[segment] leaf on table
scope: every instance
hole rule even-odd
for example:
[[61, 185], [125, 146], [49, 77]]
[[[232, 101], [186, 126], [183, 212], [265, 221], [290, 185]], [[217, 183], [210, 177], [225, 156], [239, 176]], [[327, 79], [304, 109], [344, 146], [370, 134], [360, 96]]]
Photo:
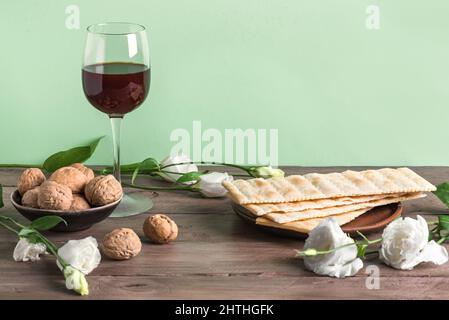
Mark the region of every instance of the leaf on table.
[[139, 172], [142, 171], [149, 171], [147, 172], [155, 171], [159, 171], [160, 169], [160, 165], [158, 161], [156, 159], [152, 158], [148, 158], [144, 160], [135, 168], [135, 169], [133, 173], [131, 183], [134, 184], [134, 182], [137, 177]]
[[32, 221], [29, 227], [33, 229], [41, 231], [48, 230], [56, 226], [60, 223], [65, 223], [63, 224], [67, 225], [67, 223], [64, 219], [59, 216], [53, 216], [55, 215], [51, 216], [47, 216], [41, 217]]
[[74, 163], [82, 163], [89, 159], [95, 151], [98, 144], [104, 137], [104, 135], [94, 140], [93, 142], [86, 146], [81, 146], [72, 148], [68, 150], [58, 152], [52, 155], [45, 160], [42, 168], [49, 172], [52, 172], [62, 167], [70, 165]]

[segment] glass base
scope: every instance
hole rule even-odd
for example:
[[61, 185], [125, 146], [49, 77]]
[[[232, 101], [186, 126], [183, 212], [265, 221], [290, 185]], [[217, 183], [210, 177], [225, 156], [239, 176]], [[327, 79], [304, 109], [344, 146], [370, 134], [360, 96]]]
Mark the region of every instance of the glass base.
[[133, 216], [139, 214], [144, 213], [153, 207], [153, 202], [148, 196], [141, 193], [132, 193], [128, 194], [124, 194], [123, 198], [118, 206], [112, 213], [109, 217], [116, 218]]

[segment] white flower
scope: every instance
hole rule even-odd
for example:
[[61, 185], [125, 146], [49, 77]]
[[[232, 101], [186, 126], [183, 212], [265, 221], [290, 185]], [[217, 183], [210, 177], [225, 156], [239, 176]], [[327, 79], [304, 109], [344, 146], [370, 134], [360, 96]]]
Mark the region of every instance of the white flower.
[[200, 191], [204, 196], [209, 197], [222, 197], [226, 195], [227, 191], [221, 184], [225, 181], [232, 181], [233, 177], [228, 175], [227, 173], [213, 172], [207, 174], [201, 175], [199, 183]]
[[[361, 259], [357, 257], [357, 249], [356, 245], [351, 245], [326, 254], [311, 256], [304, 256], [304, 263], [306, 268], [318, 274], [341, 278], [354, 275], [363, 267], [363, 263]], [[354, 243], [354, 240], [344, 233], [334, 218], [329, 218], [324, 220], [310, 232], [309, 236], [306, 240], [303, 250], [314, 249], [321, 251], [325, 251], [339, 247], [347, 244]]]
[[[163, 173], [162, 176], [164, 179], [170, 182], [175, 182], [184, 174], [190, 172], [198, 172], [198, 167], [194, 164], [185, 164], [181, 165], [175, 165], [162, 169], [171, 173]], [[165, 158], [161, 163], [161, 167], [174, 164], [192, 162], [192, 160], [187, 156], [183, 154], [177, 155], [171, 155]], [[190, 182], [185, 182], [185, 184], [191, 184], [197, 181], [188, 181]]]
[[252, 170], [251, 169], [251, 174], [255, 177], [265, 178], [278, 177], [284, 177], [284, 171], [280, 169], [275, 169], [270, 166], [264, 166], [262, 167], [258, 167]]
[[21, 238], [18, 242], [15, 248], [13, 253], [13, 257], [15, 261], [36, 261], [41, 259], [38, 255], [46, 253], [46, 247], [43, 243], [38, 243], [34, 244], [29, 242], [26, 238]]
[[429, 233], [428, 226], [425, 219], [418, 215], [416, 220], [408, 217], [403, 219], [399, 218], [391, 223], [384, 229], [382, 237], [382, 245], [379, 254], [380, 259], [388, 265], [396, 269], [411, 270], [417, 265], [423, 262], [431, 262], [438, 265], [445, 264], [448, 260], [448, 254], [446, 249], [442, 246], [433, 241], [428, 242]]
[[[86, 275], [88, 274], [98, 266], [101, 260], [101, 255], [98, 249], [98, 244], [96, 239], [92, 237], [88, 237], [80, 240], [71, 240], [62, 246], [58, 251], [58, 255], [62, 258], [69, 264]], [[61, 265], [57, 262], [58, 266], [62, 269]]]
[[89, 295], [88, 284], [84, 274], [79, 270], [76, 269], [71, 266], [66, 266], [63, 271], [64, 276], [66, 280], [66, 285], [67, 289], [75, 291], [81, 295]]

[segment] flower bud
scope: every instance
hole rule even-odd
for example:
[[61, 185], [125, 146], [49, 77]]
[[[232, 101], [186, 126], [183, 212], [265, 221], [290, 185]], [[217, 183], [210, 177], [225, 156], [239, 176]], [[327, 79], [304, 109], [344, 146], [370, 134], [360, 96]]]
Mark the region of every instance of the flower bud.
[[228, 175], [227, 173], [211, 172], [212, 173], [205, 174], [200, 177], [199, 185], [200, 191], [205, 197], [222, 197], [226, 195], [227, 191], [221, 184], [225, 181], [232, 181], [233, 177]]
[[279, 169], [275, 169], [270, 166], [263, 166], [261, 167], [256, 167], [250, 168], [248, 173], [252, 176], [258, 178], [264, 178], [279, 177], [283, 177], [285, 173], [284, 172], [283, 170]]
[[[199, 170], [195, 164], [189, 164], [193, 161], [189, 157], [183, 154], [177, 155], [171, 155], [165, 158], [161, 163], [161, 168], [169, 166], [162, 170], [168, 171], [161, 174], [162, 178], [169, 182], [175, 182], [184, 174], [190, 172], [196, 172]], [[190, 181], [183, 184], [192, 184], [197, 181]]]
[[86, 279], [83, 273], [69, 265], [64, 268], [63, 273], [66, 280], [66, 285], [67, 289], [72, 290], [73, 290], [81, 295], [88, 295], [89, 293], [88, 284]]

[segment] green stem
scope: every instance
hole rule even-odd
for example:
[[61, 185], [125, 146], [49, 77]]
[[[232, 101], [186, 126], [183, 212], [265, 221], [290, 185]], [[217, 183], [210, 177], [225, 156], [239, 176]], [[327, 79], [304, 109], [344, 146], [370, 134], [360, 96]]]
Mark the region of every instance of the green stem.
[[437, 242], [438, 244], [442, 244], [444, 242], [449, 238], [447, 237], [444, 237], [440, 238]]
[[14, 219], [9, 217], [4, 216], [0, 216], [0, 219], [2, 219], [12, 223], [21, 228], [25, 228], [25, 226], [19, 223]]
[[43, 244], [45, 244], [50, 253], [54, 255], [63, 268], [63, 269], [69, 265], [61, 256], [59, 256], [57, 247], [49, 240], [45, 237], [39, 232], [37, 230], [37, 233], [39, 237]]
[[[356, 244], [355, 241], [354, 243], [350, 243], [336, 247], [331, 249], [325, 250], [315, 250], [316, 254], [314, 255], [321, 255], [328, 254], [340, 249], [351, 246]], [[297, 251], [298, 255], [304, 255], [302, 254], [306, 251]], [[312, 248], [308, 249], [309, 250]]]
[[[368, 243], [369, 245], [372, 244], [380, 243], [383, 239], [384, 238], [377, 238], [379, 239], [372, 240], [368, 240]], [[358, 242], [355, 243], [359, 244]]]
[[7, 229], [8, 230], [18, 235], [19, 235], [19, 232], [6, 224], [5, 223], [0, 221], [0, 225], [1, 225]]
[[[241, 177], [246, 177], [249, 175], [251, 176], [250, 171], [249, 173], [250, 168], [259, 167], [263, 165], [239, 165], [230, 163], [218, 162], [196, 161], [191, 161], [187, 162], [175, 163], [169, 165], [161, 166], [158, 171], [150, 170], [143, 170], [139, 173], [144, 174], [150, 174], [157, 172], [164, 172], [162, 169], [168, 168], [173, 166], [182, 165], [193, 164], [212, 165], [216, 165], [236, 168], [245, 171], [247, 175], [241, 175]], [[141, 164], [139, 163], [133, 163], [129, 164], [123, 165], [122, 164], [121, 169], [122, 174], [133, 174], [134, 170]], [[107, 174], [112, 172], [112, 167], [107, 167], [98, 172], [103, 174]]]
[[[170, 171], [161, 170], [160, 172], [159, 170], [159, 172], [167, 174], [170, 174], [183, 175], [183, 173], [176, 172]], [[204, 173], [207, 173], [207, 171], [204, 171]]]
[[247, 173], [250, 166], [248, 166], [240, 165], [227, 163], [215, 162], [195, 161], [191, 161], [189, 162], [185, 162], [169, 164], [170, 165], [161, 166], [161, 169], [167, 168], [173, 166], [180, 165], [193, 164], [212, 165], [217, 165], [231, 167], [240, 169], [246, 171]]
[[[99, 174], [110, 174], [112, 173], [112, 169], [108, 167], [105, 168], [101, 170], [94, 170], [94, 172], [96, 172]], [[121, 169], [121, 174], [124, 175], [130, 175], [134, 173], [135, 169], [136, 168], [129, 168], [125, 169]], [[142, 169], [144, 170], [139, 170], [139, 173], [142, 174], [151, 174], [155, 171], [150, 170], [146, 170]], [[121, 168], [123, 168], [122, 166]]]
[[[378, 243], [382, 241], [382, 238], [380, 238], [373, 240], [369, 240], [364, 237], [367, 240], [361, 241], [355, 241], [352, 243], [350, 243], [336, 247], [331, 249], [325, 250], [315, 250], [316, 252], [315, 256], [316, 255], [321, 255], [328, 254], [340, 249], [351, 246], [356, 245], [369, 245]], [[298, 255], [303, 256], [305, 251], [297, 251]]]
[[157, 191], [162, 191], [179, 190], [195, 192], [199, 191], [198, 190], [189, 186], [168, 187], [156, 187], [139, 185], [126, 183], [122, 183], [123, 186], [140, 189], [146, 190]]
[[30, 164], [0, 164], [0, 168], [42, 168], [42, 165]]

